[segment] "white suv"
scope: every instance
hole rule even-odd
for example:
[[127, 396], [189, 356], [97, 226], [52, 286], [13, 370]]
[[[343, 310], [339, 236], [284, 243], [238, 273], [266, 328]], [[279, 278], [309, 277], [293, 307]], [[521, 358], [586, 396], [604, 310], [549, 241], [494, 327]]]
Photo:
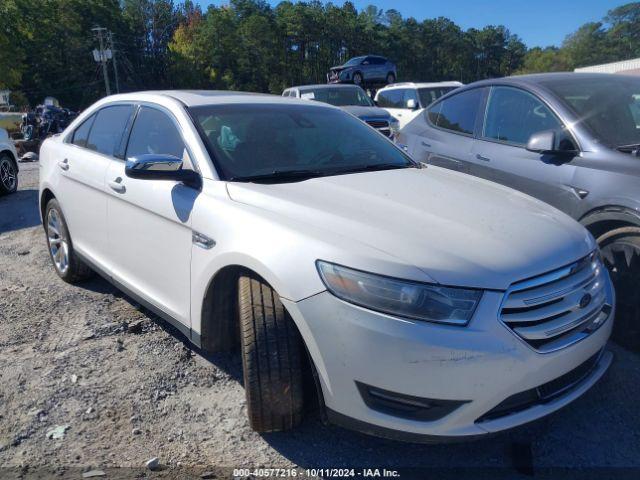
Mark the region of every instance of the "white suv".
[[604, 349], [614, 318], [614, 293], [592, 237], [575, 221], [545, 204], [507, 188], [448, 170], [415, 164], [401, 150], [353, 116], [326, 104], [271, 96], [218, 92], [172, 92], [132, 93], [105, 98], [85, 111], [62, 135], [45, 140], [41, 152], [40, 206], [50, 252], [57, 274], [68, 282], [79, 281], [96, 271], [175, 326], [193, 343], [207, 351], [241, 349], [250, 425], [258, 431], [284, 430], [300, 423], [308, 392], [303, 389], [305, 375], [315, 380], [320, 404], [332, 422], [380, 435], [419, 441], [442, 437], [464, 438], [510, 428], [543, 416], [578, 398], [602, 376], [612, 359]]
[[449, 81], [447, 82], [425, 83], [418, 83], [408, 82], [392, 84], [377, 91], [375, 98], [375, 102], [377, 106], [385, 109], [394, 117], [398, 119], [400, 129], [406, 125], [418, 115], [420, 111], [445, 94], [463, 85], [462, 83], [455, 81]]

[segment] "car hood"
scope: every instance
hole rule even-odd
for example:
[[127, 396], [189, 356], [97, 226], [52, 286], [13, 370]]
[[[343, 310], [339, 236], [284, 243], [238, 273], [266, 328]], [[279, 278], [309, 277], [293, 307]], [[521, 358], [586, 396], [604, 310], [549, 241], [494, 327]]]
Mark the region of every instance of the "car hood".
[[383, 109], [378, 107], [354, 106], [341, 106], [340, 108], [362, 119], [372, 119], [376, 118], [385, 119], [389, 119], [390, 115], [387, 111]]
[[328, 238], [337, 235], [352, 239], [354, 252], [364, 245], [371, 247], [368, 251], [392, 256], [405, 265], [416, 267], [426, 274], [424, 281], [433, 281], [446, 285], [506, 290], [512, 283], [559, 268], [585, 256], [595, 248], [594, 240], [582, 226], [558, 210], [526, 195], [481, 179], [435, 167], [419, 169], [412, 168], [317, 178], [295, 183], [277, 184], [228, 183], [228, 191], [232, 200], [264, 209], [299, 222], [303, 231], [305, 224], [328, 231]]

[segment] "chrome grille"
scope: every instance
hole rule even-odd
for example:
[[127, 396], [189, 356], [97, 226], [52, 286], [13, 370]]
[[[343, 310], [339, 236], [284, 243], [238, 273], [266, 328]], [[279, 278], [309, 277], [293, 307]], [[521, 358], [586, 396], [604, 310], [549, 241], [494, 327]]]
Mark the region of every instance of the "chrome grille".
[[594, 253], [571, 265], [538, 277], [514, 284], [507, 292], [500, 311], [500, 320], [518, 336], [538, 351], [547, 352], [563, 348], [580, 340], [593, 332], [606, 321], [612, 309], [607, 300], [606, 287], [608, 276], [598, 254]]
[[368, 124], [385, 135], [385, 136], [390, 137], [391, 135], [391, 131], [389, 123], [387, 120], [365, 120], [367, 124]]

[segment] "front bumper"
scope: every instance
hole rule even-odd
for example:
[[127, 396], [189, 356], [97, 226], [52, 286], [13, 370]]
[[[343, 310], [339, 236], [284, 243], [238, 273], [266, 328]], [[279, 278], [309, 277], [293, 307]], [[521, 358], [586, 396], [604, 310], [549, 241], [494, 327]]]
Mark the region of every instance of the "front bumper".
[[[470, 324], [463, 328], [402, 319], [372, 311], [341, 301], [326, 291], [299, 302], [283, 301], [302, 334], [317, 371], [329, 419], [346, 426], [385, 437], [415, 441], [429, 441], [444, 439], [468, 439], [511, 428], [543, 417], [576, 399], [598, 381], [611, 363], [611, 353], [603, 352], [588, 373], [559, 395], [515, 412], [487, 419], [485, 415], [514, 395], [535, 389], [573, 371], [603, 350], [612, 330], [614, 309], [602, 326], [588, 337], [566, 348], [547, 353], [538, 353], [497, 318], [504, 292], [486, 292]], [[404, 396], [430, 400], [461, 402], [450, 413], [433, 420], [419, 420], [370, 408], [365, 402], [361, 390], [363, 384]], [[609, 283], [606, 294], [613, 305], [613, 291]]]

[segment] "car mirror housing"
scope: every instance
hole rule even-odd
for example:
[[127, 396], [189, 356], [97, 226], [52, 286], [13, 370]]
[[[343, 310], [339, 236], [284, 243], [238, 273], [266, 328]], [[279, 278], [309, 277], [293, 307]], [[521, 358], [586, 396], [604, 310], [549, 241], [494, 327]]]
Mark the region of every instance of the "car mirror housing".
[[415, 99], [408, 99], [406, 102], [406, 107], [411, 110], [413, 110], [417, 109], [417, 103]]
[[200, 188], [201, 184], [201, 178], [199, 174], [192, 170], [183, 168], [183, 161], [173, 155], [151, 154], [144, 154], [128, 159], [125, 168], [125, 175], [131, 178], [146, 180], [166, 180], [179, 181], [195, 188]]
[[530, 136], [526, 146], [526, 149], [533, 152], [546, 153], [553, 152], [555, 149], [555, 132], [551, 130], [546, 130], [548, 131], [543, 131], [534, 133]]

